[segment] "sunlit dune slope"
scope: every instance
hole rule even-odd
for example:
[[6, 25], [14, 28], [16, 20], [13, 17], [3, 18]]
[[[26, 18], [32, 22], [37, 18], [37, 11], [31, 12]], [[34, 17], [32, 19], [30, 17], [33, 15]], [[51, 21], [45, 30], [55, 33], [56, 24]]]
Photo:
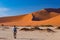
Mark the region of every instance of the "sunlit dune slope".
[[25, 26], [23, 25], [28, 25], [31, 20], [32, 22], [31, 18], [32, 20], [32, 14], [27, 14], [25, 15], [18, 16], [6, 17], [0, 18], [0, 24], [9, 25], [20, 25]]
[[[60, 18], [59, 20], [60, 16], [59, 14], [58, 16], [48, 19], [49, 20], [39, 21], [32, 21], [31, 18], [32, 20], [32, 15], [30, 14], [25, 15], [22, 19], [18, 18], [17, 19], [19, 20], [12, 21], [1, 23], [0, 24], [9, 25], [9, 26], [16, 25], [21, 26], [25, 26], [32, 25], [30, 26], [41, 25], [46, 25], [44, 24], [49, 25], [60, 26]], [[8, 21], [8, 20], [7, 19], [7, 21]]]
[[25, 15], [21, 15], [15, 16], [4, 17], [0, 17], [0, 23], [11, 22], [16, 21], [24, 19], [23, 18], [26, 14]]

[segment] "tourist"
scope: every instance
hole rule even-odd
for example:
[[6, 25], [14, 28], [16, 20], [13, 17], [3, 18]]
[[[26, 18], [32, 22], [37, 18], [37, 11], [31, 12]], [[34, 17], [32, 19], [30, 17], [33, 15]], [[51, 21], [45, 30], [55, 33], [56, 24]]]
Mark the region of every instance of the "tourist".
[[16, 40], [17, 29], [17, 27], [15, 25], [13, 29], [14, 33], [14, 37]]

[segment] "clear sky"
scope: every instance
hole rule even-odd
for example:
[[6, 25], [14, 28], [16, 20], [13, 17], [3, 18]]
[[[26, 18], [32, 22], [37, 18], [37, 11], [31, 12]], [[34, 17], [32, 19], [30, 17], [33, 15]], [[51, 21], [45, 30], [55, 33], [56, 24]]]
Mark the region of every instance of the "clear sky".
[[46, 8], [60, 8], [60, 0], [0, 0], [0, 17], [3, 16], [18, 15], [25, 14], [33, 12]]

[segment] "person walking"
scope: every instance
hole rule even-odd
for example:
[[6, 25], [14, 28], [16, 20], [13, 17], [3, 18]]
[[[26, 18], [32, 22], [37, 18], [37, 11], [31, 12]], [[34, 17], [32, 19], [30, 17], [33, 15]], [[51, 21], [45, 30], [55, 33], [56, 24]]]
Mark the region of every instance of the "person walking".
[[13, 32], [14, 30], [14, 37], [16, 40], [17, 29], [17, 28], [14, 24]]

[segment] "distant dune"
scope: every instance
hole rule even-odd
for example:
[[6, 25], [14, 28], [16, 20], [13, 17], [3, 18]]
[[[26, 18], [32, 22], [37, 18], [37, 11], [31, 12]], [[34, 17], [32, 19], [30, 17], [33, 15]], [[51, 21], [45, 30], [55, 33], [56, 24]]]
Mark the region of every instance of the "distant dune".
[[[25, 26], [32, 25], [30, 26], [43, 25], [47, 25], [60, 26], [60, 10], [59, 9], [55, 9], [51, 10], [53, 9], [47, 9], [49, 10], [45, 9], [43, 10], [42, 10], [35, 12], [27, 14], [15, 16], [5, 17], [1, 17], [0, 20], [0, 26], [2, 24], [11, 26], [16, 25], [21, 26]], [[59, 11], [56, 11], [57, 10]]]

